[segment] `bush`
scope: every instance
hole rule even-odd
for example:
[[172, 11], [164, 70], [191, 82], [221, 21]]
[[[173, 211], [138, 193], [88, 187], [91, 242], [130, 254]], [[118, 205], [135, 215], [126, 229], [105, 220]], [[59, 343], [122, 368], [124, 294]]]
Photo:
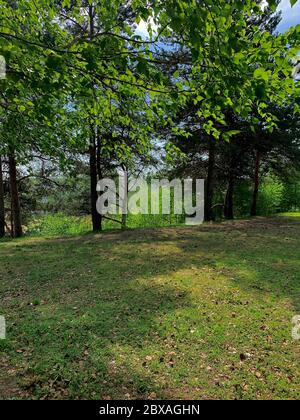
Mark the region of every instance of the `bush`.
[[[283, 212], [300, 211], [300, 182], [290, 183], [284, 183], [273, 176], [269, 176], [261, 183], [258, 199], [258, 215], [263, 216], [268, 216]], [[249, 217], [252, 202], [253, 190], [253, 185], [248, 181], [243, 181], [236, 187], [235, 196], [235, 217]]]
[[268, 178], [262, 183], [258, 199], [258, 214], [262, 216], [266, 216], [271, 215], [278, 213], [282, 210], [282, 205], [284, 194], [284, 185], [279, 181], [272, 177]]
[[[46, 236], [51, 237], [55, 236], [78, 235], [92, 231], [91, 216], [70, 216], [60, 213], [56, 214], [49, 214], [41, 216], [36, 216], [35, 218], [31, 219], [27, 226], [26, 233], [30, 236]], [[176, 226], [184, 223], [184, 216], [168, 215], [128, 215], [127, 224], [127, 228], [154, 228], [172, 226]], [[104, 219], [103, 222], [103, 230], [115, 230], [121, 228], [121, 224], [110, 220]], [[113, 216], [114, 219], [121, 220], [121, 216]]]
[[81, 234], [87, 232], [91, 230], [91, 226], [90, 217], [86, 216], [82, 217], [70, 216], [65, 215], [61, 213], [56, 213], [58, 214], [39, 216], [41, 217], [36, 217], [30, 221], [27, 227], [27, 234], [34, 236], [51, 236], [72, 235]]

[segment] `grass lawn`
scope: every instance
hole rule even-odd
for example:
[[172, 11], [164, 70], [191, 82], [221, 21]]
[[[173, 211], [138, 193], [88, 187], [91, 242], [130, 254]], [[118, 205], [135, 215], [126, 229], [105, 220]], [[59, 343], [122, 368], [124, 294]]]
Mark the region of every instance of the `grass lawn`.
[[203, 226], [199, 228], [180, 228], [109, 233], [56, 239], [36, 238], [0, 242], [0, 315], [5, 315], [7, 322], [7, 339], [0, 341], [0, 398], [63, 399], [69, 398], [90, 399], [142, 398], [155, 399], [300, 399], [300, 342], [291, 340], [292, 318], [300, 312], [300, 218], [271, 218]]
[[290, 213], [284, 213], [280, 214], [280, 216], [287, 217], [295, 217], [300, 218], [300, 212], [294, 212]]

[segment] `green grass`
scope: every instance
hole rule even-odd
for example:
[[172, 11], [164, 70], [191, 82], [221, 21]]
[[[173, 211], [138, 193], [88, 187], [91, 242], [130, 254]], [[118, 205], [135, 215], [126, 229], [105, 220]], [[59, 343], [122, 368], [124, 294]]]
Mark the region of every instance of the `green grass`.
[[92, 230], [91, 217], [87, 216], [75, 217], [77, 216], [68, 216], [60, 213], [51, 215], [51, 214], [32, 218], [29, 222], [26, 228], [26, 234], [29, 236], [43, 236], [47, 237], [58, 236], [66, 236], [79, 235], [87, 232]]
[[[91, 216], [70, 216], [59, 213], [55, 214], [49, 214], [31, 218], [26, 228], [26, 235], [33, 237], [45, 237], [72, 236], [81, 235], [92, 231]], [[169, 227], [184, 226], [184, 216], [168, 215], [128, 215], [127, 226], [128, 229], [135, 229]], [[106, 231], [120, 230], [121, 228], [120, 224], [110, 220], [104, 219], [103, 222], [103, 230]], [[300, 217], [300, 213], [294, 212], [280, 214], [280, 216], [289, 217]], [[115, 219], [120, 220], [120, 216], [113, 216]]]
[[299, 218], [300, 216], [300, 212], [286, 212], [288, 213], [284, 213], [280, 214], [280, 216], [287, 217], [295, 217]]
[[[70, 236], [79, 235], [90, 232], [92, 229], [91, 216], [69, 216], [59, 213], [35, 217], [30, 220], [26, 228], [26, 232], [27, 236], [37, 237], [38, 236], [50, 237], [61, 236]], [[174, 226], [182, 225], [184, 221], [183, 216], [169, 215], [128, 215], [127, 226], [129, 229], [144, 228], [154, 228]], [[121, 228], [121, 224], [111, 220], [103, 219], [103, 231], [120, 230]], [[114, 219], [121, 220], [121, 216], [113, 216]]]
[[197, 228], [173, 228], [99, 234], [57, 239], [34, 238], [0, 242], [0, 313], [7, 318], [7, 339], [0, 342], [0, 394], [1, 398], [46, 399], [86, 398], [91, 399], [107, 398], [232, 399], [299, 399], [300, 382], [299, 371], [300, 342], [293, 341], [291, 335], [293, 316], [300, 314], [300, 224], [297, 219], [275, 218], [204, 226]]

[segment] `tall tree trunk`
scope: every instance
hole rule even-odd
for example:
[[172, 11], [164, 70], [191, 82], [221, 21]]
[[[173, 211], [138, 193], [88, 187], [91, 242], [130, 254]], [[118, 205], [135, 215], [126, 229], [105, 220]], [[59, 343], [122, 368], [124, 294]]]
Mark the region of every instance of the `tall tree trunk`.
[[[125, 188], [123, 192], [124, 194], [123, 198], [121, 194], [120, 199], [120, 211], [122, 212], [121, 227], [124, 231], [127, 227], [127, 221], [128, 217], [127, 213], [128, 203], [128, 196], [129, 192], [128, 187], [128, 170], [125, 165], [122, 165], [122, 170], [124, 174], [124, 177], [123, 181], [125, 185], [124, 186]], [[121, 200], [122, 198], [122, 202], [121, 204]]]
[[[97, 192], [98, 175], [97, 160], [100, 165], [100, 157], [98, 161], [97, 151], [97, 144], [98, 138], [95, 125], [92, 121], [90, 124], [90, 144], [89, 148], [90, 164], [90, 176], [91, 198], [91, 209], [93, 229], [94, 232], [102, 230], [102, 216], [98, 213], [97, 208], [98, 193]], [[93, 5], [89, 5], [89, 32], [90, 42], [94, 41], [93, 40], [95, 27], [94, 22], [95, 15], [94, 12], [95, 10]], [[94, 86], [92, 84], [92, 90], [94, 90]]]
[[15, 238], [21, 237], [23, 235], [21, 217], [21, 211], [20, 204], [18, 187], [17, 180], [17, 173], [16, 162], [15, 158], [14, 153], [10, 153], [9, 158], [9, 164], [10, 186], [11, 201], [12, 217], [12, 236]]
[[127, 228], [127, 216], [126, 214], [122, 214], [122, 218], [121, 225], [122, 230], [126, 230]]
[[[98, 126], [96, 129], [96, 137], [97, 141], [96, 148], [96, 164], [98, 180], [101, 180], [103, 177], [101, 161], [101, 139], [98, 130]], [[98, 212], [98, 219], [97, 224], [99, 228], [98, 230], [102, 230], [102, 226], [103, 218]]]
[[[121, 223], [121, 228], [122, 230], [126, 230], [127, 228], [127, 221], [128, 217], [127, 213], [123, 213], [125, 214], [122, 214]], [[127, 196], [126, 200], [126, 204], [127, 206], [128, 194], [128, 187], [126, 193]], [[128, 182], [127, 176], [126, 178], [126, 185], [128, 186], [127, 182]]]
[[96, 154], [97, 158], [97, 170], [98, 178], [99, 180], [103, 178], [102, 170], [101, 159], [101, 139], [97, 129], [96, 137], [97, 139], [96, 149], [97, 148]]
[[98, 198], [97, 187], [98, 180], [97, 171], [97, 149], [95, 141], [95, 134], [91, 127], [89, 152], [90, 158], [90, 176], [91, 198], [91, 211], [92, 217], [93, 231], [102, 231], [102, 216], [98, 213], [97, 208], [97, 202]]
[[257, 216], [257, 208], [258, 198], [260, 183], [260, 169], [261, 159], [261, 155], [260, 151], [257, 151], [256, 158], [255, 170], [254, 179], [254, 187], [252, 203], [251, 212], [251, 216], [253, 217]]
[[0, 238], [5, 236], [5, 212], [4, 193], [3, 177], [2, 168], [2, 158], [0, 155]]
[[234, 218], [234, 178], [232, 174], [230, 174], [230, 176], [228, 188], [226, 196], [224, 211], [225, 218], [229, 220], [233, 220]]
[[208, 170], [205, 187], [205, 221], [210, 221], [214, 220], [214, 213], [212, 208], [213, 206], [214, 184], [215, 162], [215, 153], [216, 147], [215, 140], [211, 138], [209, 140], [209, 155]]

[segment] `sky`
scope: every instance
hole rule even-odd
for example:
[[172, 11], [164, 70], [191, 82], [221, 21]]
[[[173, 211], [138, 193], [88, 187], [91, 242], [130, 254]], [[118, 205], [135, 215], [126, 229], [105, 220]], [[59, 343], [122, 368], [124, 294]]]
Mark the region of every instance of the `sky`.
[[300, 24], [300, 4], [299, 0], [298, 1], [294, 7], [292, 8], [290, 4], [290, 0], [282, 0], [281, 4], [280, 5], [280, 10], [281, 8], [283, 14], [282, 17], [282, 21], [279, 26], [279, 31], [283, 32], [287, 30], [292, 26], [297, 26], [295, 25]]

